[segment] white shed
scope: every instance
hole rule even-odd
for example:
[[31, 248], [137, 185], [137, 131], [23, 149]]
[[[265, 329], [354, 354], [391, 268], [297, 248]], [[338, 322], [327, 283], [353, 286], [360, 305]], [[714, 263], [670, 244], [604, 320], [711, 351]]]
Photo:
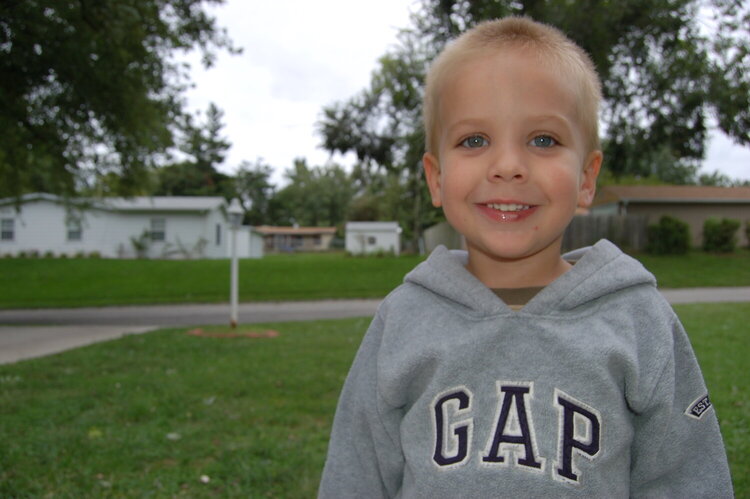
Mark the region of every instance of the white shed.
[[368, 254], [380, 251], [391, 252], [398, 256], [400, 252], [400, 235], [402, 231], [397, 222], [347, 222], [345, 229], [346, 233], [345, 238], [345, 248], [349, 253], [356, 254]]
[[[97, 253], [103, 257], [118, 258], [148, 257], [153, 258], [225, 258], [229, 256], [230, 236], [226, 201], [221, 197], [194, 197], [190, 196], [81, 199], [64, 200], [51, 194], [30, 194], [22, 196], [18, 209], [14, 199], [0, 199], [0, 254], [36, 253], [41, 256], [46, 254], [74, 256]], [[258, 245], [259, 234], [243, 227], [238, 232], [239, 257], [262, 256], [262, 245]]]

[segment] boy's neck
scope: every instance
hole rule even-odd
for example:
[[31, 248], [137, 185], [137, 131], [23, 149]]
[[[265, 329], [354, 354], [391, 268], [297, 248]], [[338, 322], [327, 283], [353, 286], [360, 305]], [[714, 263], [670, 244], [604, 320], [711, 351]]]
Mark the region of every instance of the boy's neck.
[[558, 251], [547, 255], [549, 248], [540, 253], [527, 258], [515, 259], [497, 259], [475, 249], [470, 248], [468, 261], [466, 268], [485, 285], [491, 289], [537, 287], [542, 287], [548, 285], [570, 269], [572, 265], [563, 259]]

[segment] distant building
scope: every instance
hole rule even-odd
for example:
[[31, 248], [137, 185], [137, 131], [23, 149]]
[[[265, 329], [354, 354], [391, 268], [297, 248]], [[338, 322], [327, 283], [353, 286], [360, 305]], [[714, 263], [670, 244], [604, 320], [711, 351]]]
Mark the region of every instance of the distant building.
[[335, 235], [336, 227], [303, 227], [269, 226], [265, 225], [255, 227], [255, 230], [262, 235], [264, 242], [264, 250], [267, 252], [311, 252], [324, 251], [330, 249], [331, 243]]
[[347, 251], [353, 254], [367, 254], [379, 252], [390, 252], [396, 255], [400, 254], [400, 235], [402, 231], [397, 222], [347, 222], [346, 229], [345, 247]]
[[[226, 209], [228, 205], [223, 197], [194, 197], [190, 196], [75, 199], [66, 200], [54, 195], [39, 193], [23, 195], [17, 210], [14, 198], [0, 199], [0, 254], [36, 253], [41, 256], [46, 254], [71, 256], [96, 254], [111, 258], [228, 258], [230, 249], [230, 232]], [[262, 256], [260, 236], [247, 226], [238, 230], [238, 255], [243, 258]]]
[[743, 229], [750, 219], [750, 187], [677, 186], [606, 186], [598, 189], [591, 211], [591, 215], [609, 214], [646, 216], [650, 224], [657, 223], [662, 216], [667, 215], [680, 219], [690, 226], [693, 247], [702, 245], [704, 222], [710, 218], [727, 218], [739, 220], [743, 226], [737, 233], [740, 246], [749, 244]]

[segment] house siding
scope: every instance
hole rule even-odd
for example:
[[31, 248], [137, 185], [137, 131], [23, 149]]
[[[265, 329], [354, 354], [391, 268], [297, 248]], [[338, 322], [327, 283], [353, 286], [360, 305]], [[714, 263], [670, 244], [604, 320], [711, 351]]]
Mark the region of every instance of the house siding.
[[345, 247], [347, 251], [353, 254], [367, 254], [382, 251], [392, 252], [397, 256], [400, 252], [400, 229], [397, 222], [348, 222], [346, 226]]
[[[214, 199], [202, 198], [202, 208], [193, 210], [185, 207], [193, 201], [186, 198], [161, 198], [165, 201], [149, 203], [150, 207], [134, 209], [125, 203], [104, 205], [96, 202], [84, 209], [73, 207], [68, 208], [53, 196], [45, 195], [33, 195], [23, 201], [19, 211], [7, 199], [0, 207], [0, 218], [13, 220], [13, 240], [0, 240], [0, 254], [16, 255], [22, 252], [72, 256], [97, 252], [103, 257], [116, 258], [133, 258], [139, 256], [131, 238], [136, 239], [152, 229], [151, 220], [155, 218], [165, 219], [165, 241], [149, 241], [146, 257], [154, 258], [227, 258], [229, 254], [230, 231], [221, 198]], [[66, 221], [70, 215], [80, 220], [81, 238], [75, 241], [68, 240], [68, 228]], [[239, 253], [239, 257], [262, 256], [258, 249], [259, 243], [243, 245], [250, 254]], [[164, 209], [159, 206], [182, 200], [183, 207]], [[220, 240], [216, 239], [217, 224], [219, 228]], [[251, 238], [253, 231], [246, 231]]]

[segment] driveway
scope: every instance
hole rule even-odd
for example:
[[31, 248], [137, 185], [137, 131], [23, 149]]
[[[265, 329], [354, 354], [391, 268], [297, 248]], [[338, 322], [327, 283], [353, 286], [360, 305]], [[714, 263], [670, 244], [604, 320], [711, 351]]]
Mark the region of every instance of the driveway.
[[[225, 304], [191, 304], [183, 305], [127, 306], [65, 309], [0, 310], [0, 364], [54, 353], [100, 341], [117, 338], [125, 334], [140, 334], [157, 328], [229, 324], [229, 306]], [[239, 304], [239, 323], [250, 323], [292, 321], [373, 316], [381, 299], [358, 299], [354, 300], [330, 300], [299, 302], [268, 302]], [[671, 304], [722, 302], [750, 302], [750, 287], [665, 289], [661, 292]]]

